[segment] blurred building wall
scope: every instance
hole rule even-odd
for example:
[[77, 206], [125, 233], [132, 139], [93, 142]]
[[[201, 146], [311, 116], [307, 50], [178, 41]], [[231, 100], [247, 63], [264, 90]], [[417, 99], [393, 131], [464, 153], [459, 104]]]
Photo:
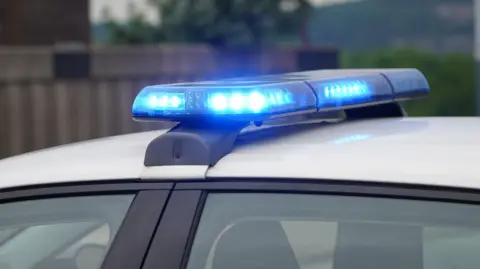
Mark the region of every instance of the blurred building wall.
[[67, 42], [78, 43], [89, 43], [90, 39], [89, 4], [89, 0], [0, 0], [0, 45], [50, 45]]

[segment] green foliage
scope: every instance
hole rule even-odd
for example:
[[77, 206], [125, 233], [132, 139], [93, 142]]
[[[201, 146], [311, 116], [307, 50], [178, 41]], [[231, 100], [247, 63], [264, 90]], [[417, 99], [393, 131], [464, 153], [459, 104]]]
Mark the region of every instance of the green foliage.
[[474, 68], [474, 60], [471, 55], [461, 54], [445, 54], [441, 55], [409, 49], [400, 49], [397, 50], [362, 53], [354, 52], [344, 53], [342, 56], [342, 68], [416, 68], [423, 72], [428, 80], [431, 88], [431, 93], [429, 98], [416, 101], [410, 101], [405, 103], [408, 113], [415, 116], [470, 116], [475, 115], [475, 91]]
[[103, 9], [103, 21], [102, 26], [105, 27], [108, 33], [108, 39], [109, 43], [124, 45], [129, 44], [149, 44], [157, 42], [161, 38], [161, 34], [156, 28], [156, 27], [147, 21], [142, 13], [138, 11], [134, 4], [130, 3], [129, 6], [129, 17], [128, 21], [121, 23], [115, 20], [111, 15], [108, 9]]
[[127, 23], [121, 24], [112, 20], [108, 20], [111, 43], [124, 43], [131, 44], [169, 42], [196, 43], [205, 43], [217, 47], [248, 46], [262, 46], [274, 44], [277, 40], [291, 36], [299, 36], [306, 23], [311, 6], [307, 0], [149, 0], [150, 5], [158, 11], [161, 23], [157, 25], [149, 25], [139, 13], [132, 13]]

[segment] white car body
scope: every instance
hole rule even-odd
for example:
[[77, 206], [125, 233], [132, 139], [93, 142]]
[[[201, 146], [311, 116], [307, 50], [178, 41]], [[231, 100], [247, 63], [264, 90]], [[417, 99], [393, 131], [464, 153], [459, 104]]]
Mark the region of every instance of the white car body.
[[[118, 136], [73, 144], [39, 151], [5, 159], [0, 161], [0, 188], [10, 188], [23, 186], [85, 181], [122, 180], [140, 179], [145, 180], [181, 180], [223, 178], [270, 178], [305, 179], [350, 180], [370, 182], [400, 183], [480, 189], [480, 180], [477, 167], [480, 161], [480, 118], [407, 118], [396, 119], [379, 119], [334, 123], [326, 123], [310, 122], [293, 125], [288, 132], [282, 127], [273, 127], [269, 130], [252, 130], [253, 135], [245, 134], [240, 136], [233, 150], [213, 166], [162, 166], [146, 168], [143, 164], [146, 149], [151, 140], [167, 131], [163, 130]], [[256, 137], [258, 132], [269, 132], [275, 134], [261, 139]]]

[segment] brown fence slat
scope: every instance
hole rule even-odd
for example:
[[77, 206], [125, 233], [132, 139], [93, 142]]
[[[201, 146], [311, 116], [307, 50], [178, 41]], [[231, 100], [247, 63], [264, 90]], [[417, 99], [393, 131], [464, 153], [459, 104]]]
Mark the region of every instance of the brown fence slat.
[[10, 141], [9, 130], [9, 124], [8, 109], [7, 105], [9, 101], [7, 98], [6, 84], [0, 84], [0, 159], [6, 157], [10, 155], [9, 150]]
[[89, 96], [90, 98], [87, 106], [90, 111], [90, 119], [89, 123], [90, 127], [89, 126], [90, 132], [90, 136], [92, 139], [99, 138], [100, 136], [100, 128], [99, 124], [100, 120], [99, 115], [100, 111], [99, 92], [100, 82], [97, 80], [91, 80], [89, 83], [90, 90], [90, 94]]
[[119, 115], [121, 108], [121, 106], [119, 102], [120, 98], [119, 93], [120, 79], [113, 81], [109, 82], [109, 86], [108, 89], [109, 93], [109, 97], [107, 101], [109, 104], [110, 111], [109, 112], [108, 125], [110, 129], [110, 135], [117, 135], [121, 134], [121, 118]]
[[97, 92], [98, 108], [98, 122], [99, 136], [104, 137], [110, 135], [109, 121], [111, 112], [110, 103], [109, 101], [110, 97], [109, 84], [105, 81], [101, 81], [98, 86]]
[[131, 81], [127, 81], [121, 80], [118, 85], [117, 93], [119, 97], [118, 100], [119, 105], [118, 106], [119, 111], [118, 112], [118, 119], [120, 122], [120, 133], [124, 134], [128, 133], [133, 132], [134, 128], [132, 119], [131, 118], [131, 109], [133, 101], [131, 94], [131, 89], [133, 88], [133, 84]]
[[22, 104], [22, 100], [21, 96], [22, 94], [21, 89], [19, 84], [12, 84], [6, 87], [7, 110], [7, 114], [8, 120], [9, 125], [7, 127], [9, 131], [7, 135], [10, 139], [10, 143], [7, 151], [9, 155], [14, 155], [19, 154], [23, 152], [24, 142], [25, 132], [24, 134], [23, 109], [26, 104]]
[[45, 84], [37, 83], [31, 84], [32, 97], [32, 101], [33, 119], [32, 124], [33, 128], [33, 132], [34, 149], [40, 149], [48, 147], [47, 136], [48, 136], [47, 131], [48, 112], [47, 107], [49, 107], [51, 102], [48, 98], [47, 91], [50, 91]]
[[74, 86], [70, 89], [75, 92], [76, 97], [77, 97], [75, 101], [76, 105], [77, 115], [76, 122], [77, 120], [77, 140], [80, 141], [91, 139], [90, 121], [95, 121], [95, 119], [92, 115], [91, 110], [89, 106], [91, 92], [92, 90], [89, 81], [78, 81], [71, 86]]
[[56, 82], [53, 87], [55, 104], [56, 109], [57, 113], [57, 130], [58, 138], [57, 145], [65, 144], [73, 141], [71, 134], [73, 132], [70, 128], [69, 122], [71, 118], [70, 99], [68, 94], [68, 90], [67, 86], [65, 82]]
[[46, 147], [50, 147], [55, 146], [59, 144], [59, 137], [60, 135], [58, 131], [59, 122], [58, 121], [59, 116], [56, 97], [55, 90], [55, 84], [53, 81], [49, 81], [42, 84], [44, 96], [44, 100], [46, 100], [46, 105], [43, 106], [44, 109], [45, 121], [43, 125], [41, 125], [44, 129], [46, 136]]

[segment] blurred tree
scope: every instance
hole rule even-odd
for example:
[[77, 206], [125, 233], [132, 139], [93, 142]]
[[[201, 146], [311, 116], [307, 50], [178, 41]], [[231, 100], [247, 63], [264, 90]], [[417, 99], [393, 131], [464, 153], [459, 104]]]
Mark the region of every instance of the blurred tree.
[[112, 43], [125, 43], [132, 44], [147, 43], [170, 42], [205, 43], [220, 48], [236, 46], [262, 46], [277, 43], [279, 39], [295, 37], [308, 43], [306, 27], [309, 13], [312, 9], [308, 0], [149, 0], [149, 4], [159, 12], [159, 25], [152, 25], [147, 22], [140, 13], [131, 11], [128, 22], [122, 24], [107, 18]]
[[[459, 14], [455, 15], [453, 11], [455, 6], [462, 8], [467, 8], [473, 4], [471, 0], [363, 0], [337, 5], [317, 7], [313, 12], [309, 24], [311, 39], [312, 43], [333, 46], [351, 50], [374, 50], [407, 45], [416, 46], [441, 52], [449, 52], [461, 49], [466, 52], [470, 50], [470, 44], [473, 40], [473, 21], [470, 17]], [[451, 8], [453, 13], [449, 16], [442, 16], [441, 10]], [[457, 41], [458, 36], [467, 41]], [[452, 42], [457, 43], [451, 46]]]
[[133, 3], [129, 3], [128, 10], [128, 21], [121, 23], [114, 19], [109, 10], [105, 8], [102, 15], [106, 29], [107, 29], [110, 43], [119, 44], [144, 44], [156, 42], [159, 38], [159, 33], [155, 26], [147, 22], [143, 14], [137, 10], [137, 7]]

